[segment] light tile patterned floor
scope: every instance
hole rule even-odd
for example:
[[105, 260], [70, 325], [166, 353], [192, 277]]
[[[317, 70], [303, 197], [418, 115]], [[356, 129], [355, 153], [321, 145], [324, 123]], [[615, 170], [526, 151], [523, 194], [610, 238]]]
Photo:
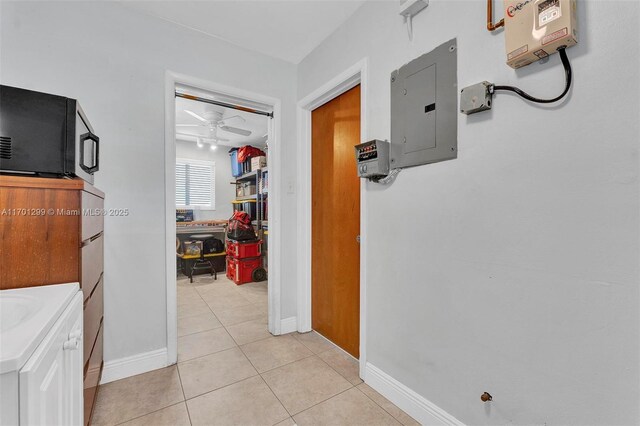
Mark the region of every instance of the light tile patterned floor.
[[178, 280], [178, 365], [109, 383], [100, 387], [93, 419], [93, 425], [244, 425], [411, 425], [417, 422], [360, 380], [356, 361], [315, 333], [296, 333], [275, 337], [267, 332], [267, 282], [253, 283], [237, 286], [220, 274], [217, 281], [205, 276], [195, 278], [193, 285], [186, 279]]

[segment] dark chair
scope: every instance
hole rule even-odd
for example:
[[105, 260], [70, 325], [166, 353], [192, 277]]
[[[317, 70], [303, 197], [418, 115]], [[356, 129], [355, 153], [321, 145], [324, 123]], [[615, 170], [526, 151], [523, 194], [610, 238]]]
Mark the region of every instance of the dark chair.
[[197, 234], [189, 236], [190, 239], [200, 241], [201, 243], [200, 258], [195, 261], [190, 269], [189, 274], [190, 282], [193, 283], [193, 278], [194, 272], [199, 271], [205, 270], [210, 272], [211, 276], [214, 276], [214, 279], [217, 280], [217, 272], [214, 267], [212, 262], [208, 260], [204, 257], [205, 253], [204, 246], [204, 242], [209, 239], [215, 236], [212, 234]]

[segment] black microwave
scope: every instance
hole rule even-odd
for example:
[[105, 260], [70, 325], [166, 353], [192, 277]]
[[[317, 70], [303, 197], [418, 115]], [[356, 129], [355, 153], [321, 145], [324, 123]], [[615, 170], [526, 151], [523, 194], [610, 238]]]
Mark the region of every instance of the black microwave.
[[8, 86], [0, 85], [0, 172], [28, 174], [46, 177], [72, 177], [77, 176], [93, 184], [94, 173], [99, 170], [99, 140], [77, 100], [55, 95]]

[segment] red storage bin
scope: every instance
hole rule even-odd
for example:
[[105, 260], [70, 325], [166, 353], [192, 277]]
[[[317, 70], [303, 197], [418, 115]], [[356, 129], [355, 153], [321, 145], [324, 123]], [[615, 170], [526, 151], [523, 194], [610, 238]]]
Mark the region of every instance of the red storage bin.
[[254, 280], [254, 275], [260, 278], [264, 277], [266, 280], [266, 272], [262, 266], [262, 258], [259, 257], [246, 259], [239, 259], [227, 256], [227, 265], [226, 274], [228, 278], [238, 285], [255, 281]]
[[232, 257], [241, 259], [259, 257], [262, 255], [261, 247], [262, 241], [258, 240], [259, 241], [240, 242], [232, 240], [227, 240], [227, 246], [226, 251], [228, 255]]

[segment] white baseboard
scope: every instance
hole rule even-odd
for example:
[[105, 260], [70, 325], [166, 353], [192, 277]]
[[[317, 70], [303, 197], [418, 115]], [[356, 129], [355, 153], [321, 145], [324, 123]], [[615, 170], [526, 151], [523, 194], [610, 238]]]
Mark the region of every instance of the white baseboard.
[[289, 317], [287, 318], [281, 319], [281, 334], [285, 334], [297, 331], [297, 318], [295, 317]]
[[110, 361], [104, 363], [101, 381], [100, 383], [103, 384], [162, 368], [167, 366], [168, 356], [167, 348], [164, 348], [152, 351]]
[[407, 413], [423, 425], [432, 425], [463, 426], [465, 425], [453, 416], [398, 381], [370, 363], [366, 363], [366, 369], [365, 382], [374, 389]]

